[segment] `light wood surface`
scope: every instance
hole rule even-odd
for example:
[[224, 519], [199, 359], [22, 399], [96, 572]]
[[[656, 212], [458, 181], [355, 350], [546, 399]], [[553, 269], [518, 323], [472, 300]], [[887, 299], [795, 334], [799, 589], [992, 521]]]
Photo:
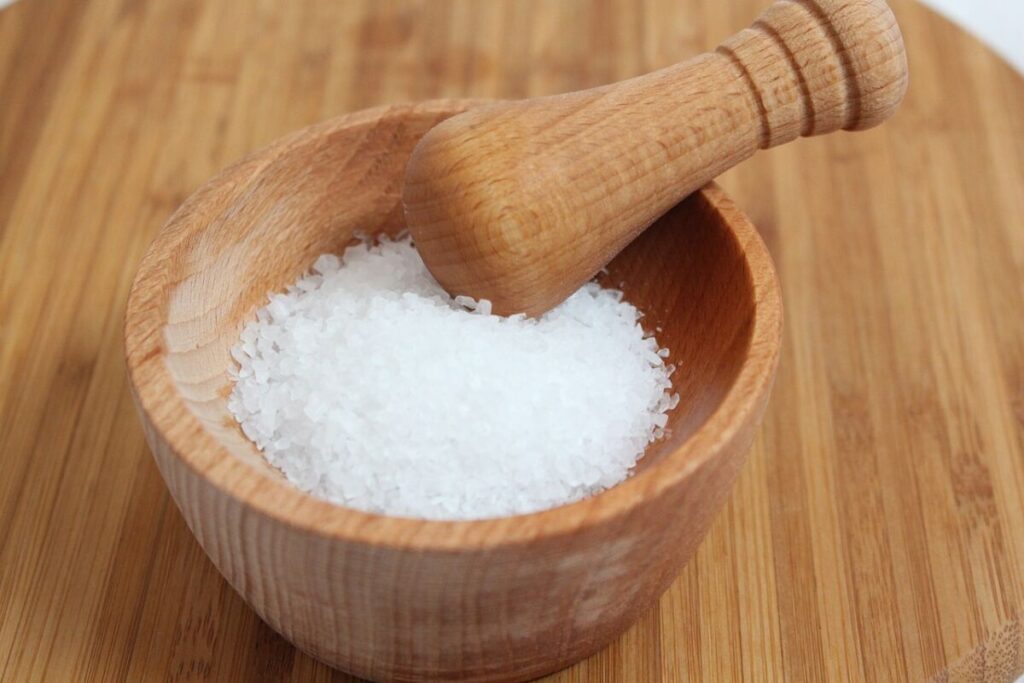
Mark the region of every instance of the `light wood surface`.
[[[243, 160], [201, 187], [170, 219], [144, 256], [132, 286], [125, 318], [125, 347], [129, 378], [157, 464], [186, 522], [217, 567], [262, 618], [301, 649], [344, 671], [382, 681], [524, 681], [564, 668], [607, 645], [655, 602], [695, 552], [735, 481], [759, 423], [774, 379], [781, 342], [781, 306], [777, 276], [756, 230], [719, 188], [712, 184], [671, 211], [608, 265], [606, 279], [619, 285], [685, 372], [673, 383], [681, 400], [670, 413], [665, 436], [648, 448], [633, 477], [596, 497], [535, 514], [475, 521], [449, 522], [385, 517], [331, 505], [298, 491], [266, 463], [229, 413], [233, 348], [245, 323], [270, 293], [290, 286], [323, 253], [341, 253], [358, 232], [396, 234], [406, 229], [400, 202], [407, 159], [420, 138], [441, 120], [473, 108], [471, 101], [447, 100], [369, 109], [303, 129]], [[417, 400], [436, 400], [427, 390]]]
[[[130, 277], [155, 231], [190, 192], [233, 160], [302, 125], [378, 104], [443, 96], [522, 97], [557, 93], [635, 76], [711, 48], [764, 7], [753, 0], [461, 2], [269, 2], [24, 0], [0, 12], [0, 646], [0, 678], [7, 680], [348, 681], [276, 636], [220, 577], [174, 507], [139, 429], [124, 375], [121, 325]], [[808, 140], [754, 157], [721, 181], [762, 232], [780, 272], [787, 318], [778, 379], [760, 434], [728, 502], [692, 561], [658, 603], [615, 643], [551, 681], [714, 680], [1005, 680], [1024, 669], [1024, 191], [1024, 83], [966, 34], [913, 3], [893, 2], [908, 50], [912, 81], [904, 107], [885, 127], [863, 133]]]
[[715, 50], [638, 77], [586, 90], [525, 100], [505, 101], [474, 109], [435, 127], [416, 147], [408, 165], [403, 200], [409, 228], [428, 268], [451, 294], [490, 300], [496, 313], [538, 315], [555, 306], [599, 272], [625, 245], [685, 196], [757, 152], [805, 136], [875, 127], [895, 112], [907, 89], [907, 64], [903, 42], [895, 18], [884, 0], [777, 0], [746, 28], [721, 43]]

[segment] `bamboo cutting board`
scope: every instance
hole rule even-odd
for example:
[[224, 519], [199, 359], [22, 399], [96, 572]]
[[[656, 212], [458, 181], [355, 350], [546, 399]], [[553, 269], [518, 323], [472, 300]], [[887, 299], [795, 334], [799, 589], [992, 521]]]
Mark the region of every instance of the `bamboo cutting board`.
[[[159, 225], [188, 193], [224, 165], [285, 132], [329, 116], [382, 103], [447, 96], [522, 97], [572, 90], [635, 75], [710, 48], [756, 16], [759, 0], [456, 0], [408, 1], [24, 0], [0, 12], [0, 680], [349, 681], [297, 651], [260, 622], [212, 568], [174, 508], [142, 439], [125, 382], [120, 338], [124, 299], [136, 262]], [[781, 274], [788, 320], [778, 382], [760, 436], [729, 504], [693, 561], [658, 604], [612, 646], [550, 681], [817, 680], [1011, 680], [1024, 666], [1024, 82], [965, 33], [911, 2], [894, 2], [910, 55], [911, 87], [905, 106], [889, 125], [867, 133], [808, 140], [757, 157], [721, 180], [764, 234]]]

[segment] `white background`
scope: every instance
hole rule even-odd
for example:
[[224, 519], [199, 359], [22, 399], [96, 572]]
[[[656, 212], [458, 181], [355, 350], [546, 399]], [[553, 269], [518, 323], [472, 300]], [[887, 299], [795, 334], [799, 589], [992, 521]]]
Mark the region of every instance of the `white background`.
[[1019, 0], [921, 0], [926, 4], [938, 10], [961, 25], [986, 42], [1024, 74], [1024, 3]]

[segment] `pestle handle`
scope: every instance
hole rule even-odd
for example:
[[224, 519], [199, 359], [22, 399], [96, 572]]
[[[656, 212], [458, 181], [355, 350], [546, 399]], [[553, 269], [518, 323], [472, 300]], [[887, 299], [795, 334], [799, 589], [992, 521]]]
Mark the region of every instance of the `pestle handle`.
[[884, 0], [777, 0], [753, 25], [727, 40], [714, 51], [640, 77], [584, 91], [521, 101], [501, 102], [475, 109], [441, 123], [424, 137], [409, 160], [403, 197], [408, 225], [427, 266], [447, 291], [492, 300], [495, 312], [539, 314], [554, 306], [589, 279], [645, 228], [690, 193], [757, 151], [810, 135], [868, 128], [882, 122], [896, 110], [907, 88], [906, 56], [896, 20]]
[[747, 87], [757, 106], [758, 147], [769, 148], [797, 138], [840, 130], [862, 130], [881, 123], [894, 113], [905, 94], [907, 83], [907, 64], [901, 36], [893, 14], [884, 1], [847, 0], [843, 1], [780, 0], [769, 7], [751, 26], [724, 42], [716, 51], [731, 63]]

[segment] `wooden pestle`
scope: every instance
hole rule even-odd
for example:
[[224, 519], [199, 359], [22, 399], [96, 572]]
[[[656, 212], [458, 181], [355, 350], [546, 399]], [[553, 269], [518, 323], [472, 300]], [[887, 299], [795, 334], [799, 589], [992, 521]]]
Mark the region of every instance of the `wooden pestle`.
[[604, 266], [637, 235], [688, 194], [756, 152], [804, 136], [874, 127], [895, 112], [907, 88], [907, 66], [902, 37], [892, 12], [883, 0], [778, 0], [753, 24], [708, 53], [634, 79], [573, 93], [486, 105], [444, 121], [421, 139], [407, 166], [403, 198], [408, 226], [428, 268], [449, 292], [491, 300], [495, 312], [538, 315], [559, 303]]

